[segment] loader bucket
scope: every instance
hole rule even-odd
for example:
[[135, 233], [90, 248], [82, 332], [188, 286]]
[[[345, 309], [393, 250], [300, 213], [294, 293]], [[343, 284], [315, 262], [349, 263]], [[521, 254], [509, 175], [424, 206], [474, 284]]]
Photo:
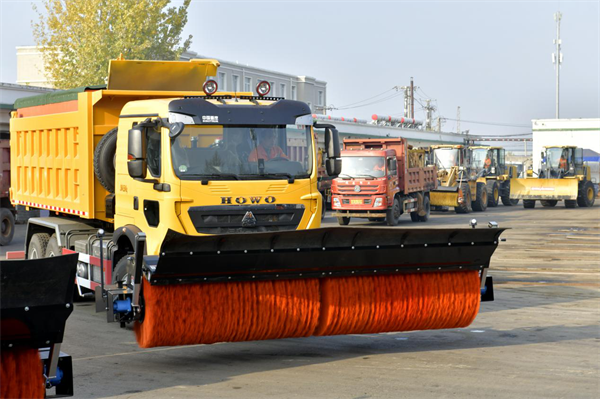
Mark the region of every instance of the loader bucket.
[[438, 186], [437, 189], [430, 191], [430, 205], [435, 206], [442, 206], [455, 207], [460, 206], [459, 201], [458, 203], [460, 193], [459, 192], [459, 186], [449, 187]]
[[478, 312], [481, 285], [479, 272], [488, 266], [503, 229], [398, 229], [376, 228], [324, 228], [314, 230], [205, 236], [189, 236], [169, 231], [162, 245], [160, 255], [144, 257], [144, 279], [143, 283], [144, 315], [135, 327], [138, 343], [143, 347], [298, 337], [317, 335], [349, 334], [467, 326]]
[[[73, 309], [72, 300], [78, 254], [28, 260], [0, 260], [0, 304], [1, 314], [0, 319], [1, 353], [1, 374], [2, 378], [1, 397], [43, 398], [46, 392], [46, 381], [43, 377], [45, 369], [48, 376], [52, 375], [49, 370], [55, 371], [57, 362], [60, 369], [63, 355], [58, 353], [63, 338], [66, 321]], [[54, 362], [46, 361], [43, 368], [38, 349], [51, 347], [50, 352], [55, 353]], [[67, 393], [73, 389], [63, 390], [72, 382], [63, 377], [64, 382], [59, 389], [60, 380], [53, 380], [58, 392]], [[70, 368], [64, 372], [70, 373]]]
[[574, 179], [556, 179], [523, 178], [519, 179], [510, 179], [510, 199], [537, 200], [576, 200], [578, 195], [578, 180]]

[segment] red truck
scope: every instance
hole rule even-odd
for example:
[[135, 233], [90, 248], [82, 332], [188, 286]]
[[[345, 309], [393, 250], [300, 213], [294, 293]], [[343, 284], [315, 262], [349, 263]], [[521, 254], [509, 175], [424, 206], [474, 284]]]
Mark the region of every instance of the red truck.
[[347, 225], [352, 217], [367, 218], [371, 221], [386, 221], [389, 226], [396, 226], [402, 213], [410, 213], [412, 222], [424, 222], [428, 220], [430, 210], [429, 191], [437, 187], [437, 174], [435, 166], [426, 166], [424, 150], [413, 150], [402, 137], [392, 139], [347, 139], [343, 141], [342, 162], [342, 172], [332, 183], [332, 207], [340, 225]]

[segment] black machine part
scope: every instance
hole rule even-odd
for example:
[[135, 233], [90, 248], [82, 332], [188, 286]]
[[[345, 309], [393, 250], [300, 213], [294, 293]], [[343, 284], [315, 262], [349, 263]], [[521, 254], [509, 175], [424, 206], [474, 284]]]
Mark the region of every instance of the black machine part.
[[244, 235], [241, 243], [239, 235], [189, 236], [172, 231], [168, 231], [161, 247], [160, 256], [144, 256], [144, 275], [152, 285], [308, 278], [314, 278], [424, 272], [471, 270], [482, 270], [489, 267], [490, 259], [498, 244], [500, 234], [506, 229], [400, 229], [378, 228], [323, 228], [311, 230], [261, 233]]

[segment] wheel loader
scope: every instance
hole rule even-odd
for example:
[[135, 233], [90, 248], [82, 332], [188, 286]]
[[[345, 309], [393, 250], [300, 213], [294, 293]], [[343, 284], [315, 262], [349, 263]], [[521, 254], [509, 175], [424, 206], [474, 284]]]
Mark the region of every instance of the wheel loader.
[[595, 192], [591, 177], [590, 167], [583, 162], [583, 149], [575, 146], [545, 146], [541, 154], [541, 165], [537, 173], [530, 169], [525, 178], [511, 180], [510, 198], [515, 200], [522, 199], [524, 208], [534, 208], [538, 199], [543, 207], [555, 207], [559, 201], [564, 201], [565, 208], [586, 207], [594, 206], [595, 199]]
[[469, 148], [464, 145], [436, 145], [431, 147], [431, 152], [430, 156], [437, 167], [438, 173], [438, 187], [430, 192], [430, 202], [433, 210], [442, 210], [448, 207], [453, 207], [457, 213], [468, 213], [472, 211], [486, 211], [488, 204], [488, 193], [485, 179], [472, 168]]
[[488, 199], [487, 203], [488, 207], [497, 207], [501, 199], [503, 205], [508, 206], [514, 206], [518, 204], [519, 200], [510, 198], [510, 180], [518, 177], [516, 165], [507, 165], [505, 161], [505, 149], [501, 147], [469, 146], [471, 165], [471, 171], [477, 175], [485, 179]]

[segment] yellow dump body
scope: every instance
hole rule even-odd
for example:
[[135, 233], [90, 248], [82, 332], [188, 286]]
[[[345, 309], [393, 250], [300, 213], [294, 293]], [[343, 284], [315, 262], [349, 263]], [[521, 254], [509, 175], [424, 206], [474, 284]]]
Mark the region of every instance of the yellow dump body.
[[510, 199], [537, 200], [576, 200], [578, 195], [578, 186], [579, 180], [575, 178], [549, 179], [542, 178], [523, 178], [519, 179], [510, 179]]
[[[106, 215], [105, 199], [108, 193], [94, 176], [93, 158], [94, 149], [104, 134], [117, 127], [122, 108], [129, 102], [138, 100], [190, 96], [203, 96], [202, 85], [207, 76], [215, 76], [219, 63], [214, 60], [192, 60], [191, 62], [147, 61], [111, 61], [108, 89], [88, 88], [52, 93], [52, 100], [36, 102], [16, 102], [17, 111], [13, 112], [10, 123], [11, 171], [12, 186], [10, 194], [12, 203], [74, 215], [87, 219], [96, 219], [112, 222]], [[153, 85], [148, 86], [152, 73], [169, 79], [158, 79]], [[144, 77], [146, 89], [142, 91], [136, 84], [140, 76]], [[180, 91], [165, 90], [172, 86]]]

